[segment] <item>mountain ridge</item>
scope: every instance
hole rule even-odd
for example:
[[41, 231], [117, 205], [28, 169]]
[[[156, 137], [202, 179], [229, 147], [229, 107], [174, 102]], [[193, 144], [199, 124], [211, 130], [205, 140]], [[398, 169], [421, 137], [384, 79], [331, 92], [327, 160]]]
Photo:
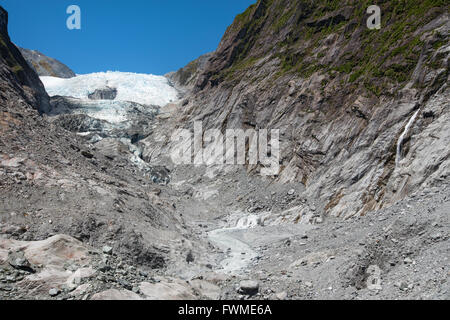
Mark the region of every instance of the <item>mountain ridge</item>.
[[62, 78], [71, 78], [77, 75], [68, 67], [59, 61], [53, 58], [47, 56], [40, 52], [36, 50], [32, 50], [23, 48], [19, 48], [21, 53], [28, 63], [35, 71], [39, 76], [50, 76]]

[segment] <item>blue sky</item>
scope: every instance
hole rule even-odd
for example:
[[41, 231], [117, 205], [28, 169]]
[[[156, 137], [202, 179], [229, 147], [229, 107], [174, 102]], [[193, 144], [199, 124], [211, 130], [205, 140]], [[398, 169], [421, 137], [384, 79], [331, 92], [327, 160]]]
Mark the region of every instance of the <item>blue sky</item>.
[[[126, 0], [0, 0], [0, 4], [9, 12], [9, 32], [13, 42], [22, 47], [37, 50], [64, 63], [77, 73], [81, 74], [108, 70], [117, 71], [162, 74], [176, 70], [202, 54], [216, 49], [226, 29], [233, 21], [235, 16], [257, 0]], [[81, 9], [82, 30], [67, 30], [66, 21], [69, 16], [66, 12], [68, 5], [78, 5]]]

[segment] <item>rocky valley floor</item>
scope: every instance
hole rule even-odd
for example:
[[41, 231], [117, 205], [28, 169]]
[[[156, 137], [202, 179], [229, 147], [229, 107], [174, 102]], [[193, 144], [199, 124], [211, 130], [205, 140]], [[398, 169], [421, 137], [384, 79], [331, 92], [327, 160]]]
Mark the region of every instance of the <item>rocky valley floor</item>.
[[[114, 156], [105, 156], [101, 145], [90, 145], [88, 136], [69, 135], [70, 155], [61, 147], [57, 157], [44, 152], [45, 146], [3, 156], [1, 176], [2, 187], [0, 231], [0, 298], [5, 299], [285, 299], [448, 299], [449, 253], [449, 239], [450, 185], [444, 184], [416, 193], [392, 206], [357, 218], [344, 219], [324, 216], [317, 212], [320, 205], [304, 196], [302, 184], [281, 184], [270, 179], [248, 174], [244, 168], [236, 166], [226, 171], [204, 167], [176, 166], [166, 169], [170, 179], [169, 183], [153, 171], [133, 161], [132, 149], [125, 148], [122, 153], [115, 151]], [[296, 212], [308, 206], [308, 219], [295, 222]], [[163, 127], [161, 122], [167, 121], [167, 115], [163, 112], [154, 119], [153, 126]], [[55, 136], [62, 129], [55, 125]], [[46, 125], [53, 127], [53, 119]]]
[[[33, 51], [19, 50], [8, 37], [8, 14], [0, 6], [0, 300], [99, 300], [210, 299], [214, 300], [405, 299], [449, 299], [450, 214], [450, 91], [448, 87], [448, 60], [450, 56], [448, 6], [442, 1], [383, 3], [383, 10], [394, 13], [381, 31], [366, 30], [361, 8], [348, 0], [342, 7], [328, 1], [259, 0], [234, 20], [215, 52], [203, 56], [176, 72], [163, 76], [110, 72], [78, 76], [56, 60], [50, 60]], [[170, 138], [177, 128], [192, 129], [194, 121], [203, 121], [204, 129], [278, 129], [281, 157], [279, 174], [269, 177], [260, 174], [264, 164], [219, 166], [175, 165], [170, 154], [178, 145]], [[43, 61], [50, 61], [54, 70], [37, 76]]]

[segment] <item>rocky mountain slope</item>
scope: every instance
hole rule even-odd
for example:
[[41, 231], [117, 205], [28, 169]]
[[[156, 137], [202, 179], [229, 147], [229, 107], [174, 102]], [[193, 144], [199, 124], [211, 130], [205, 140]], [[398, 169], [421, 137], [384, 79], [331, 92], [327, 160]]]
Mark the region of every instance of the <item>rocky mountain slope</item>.
[[[449, 5], [444, 1], [387, 1], [379, 4], [383, 15], [383, 21], [381, 30], [369, 30], [366, 25], [367, 15], [365, 11], [369, 5], [347, 1], [261, 0], [238, 16], [226, 32], [218, 48], [209, 60], [204, 71], [197, 79], [193, 92], [180, 117], [181, 126], [196, 120], [203, 120], [204, 130], [211, 128], [257, 128], [280, 129], [282, 166], [276, 178], [278, 182], [298, 182], [305, 186], [308, 197], [317, 200], [323, 215], [349, 218], [388, 206], [416, 190], [436, 185], [448, 178], [450, 167], [449, 156], [450, 120], [448, 80], [449, 34]], [[308, 208], [298, 207], [301, 216], [309, 216]], [[249, 172], [257, 172], [260, 168], [248, 166]], [[297, 219], [297, 213], [286, 220]]]
[[[133, 91], [133, 80], [114, 85], [103, 77], [113, 76], [123, 80], [123, 74], [90, 75], [86, 81], [47, 78], [55, 96], [49, 98], [37, 76], [7, 36], [7, 13], [0, 7], [0, 299], [396, 299], [449, 299], [449, 148], [448, 31], [448, 6], [443, 0], [382, 2], [383, 29], [370, 31], [365, 26], [365, 5], [351, 1], [261, 0], [240, 15], [228, 29], [216, 51], [167, 76], [173, 87], [160, 77], [151, 85], [159, 95], [161, 86], [169, 93], [157, 102], [128, 99], [143, 96], [142, 86]], [[176, 128], [192, 128], [193, 120], [203, 120], [203, 128], [281, 129], [281, 171], [274, 177], [260, 176], [261, 165], [208, 166], [181, 165], [171, 162], [172, 135]]]
[[[131, 163], [126, 154], [105, 155], [83, 138], [65, 129], [63, 125], [51, 118], [49, 98], [38, 76], [28, 65], [18, 50], [10, 40], [7, 31], [8, 16], [6, 11], [0, 7], [0, 235], [0, 299], [46, 299], [56, 296], [80, 299], [86, 295], [91, 296], [104, 290], [117, 288], [122, 290], [147, 281], [146, 292], [152, 291], [153, 277], [159, 275], [172, 259], [171, 246], [175, 243], [183, 247], [186, 231], [182, 220], [175, 216], [169, 189], [164, 186], [153, 182], [139, 166]], [[83, 278], [91, 279], [89, 289], [84, 286], [83, 293], [68, 294], [79, 287]], [[73, 284], [74, 277], [79, 279]]]
[[11, 43], [8, 33], [8, 16], [6, 11], [0, 7], [0, 39], [1, 67], [2, 85], [1, 89], [2, 97], [2, 106], [5, 107], [6, 101], [10, 101], [7, 96], [12, 91], [15, 99], [19, 99], [41, 112], [49, 111], [50, 108], [48, 95], [38, 77], [31, 69], [26, 62], [15, 45]]
[[46, 56], [40, 52], [35, 50], [31, 50], [22, 48], [19, 48], [19, 50], [30, 66], [40, 76], [49, 76], [63, 78], [71, 78], [77, 75], [68, 67], [59, 61], [50, 57]]

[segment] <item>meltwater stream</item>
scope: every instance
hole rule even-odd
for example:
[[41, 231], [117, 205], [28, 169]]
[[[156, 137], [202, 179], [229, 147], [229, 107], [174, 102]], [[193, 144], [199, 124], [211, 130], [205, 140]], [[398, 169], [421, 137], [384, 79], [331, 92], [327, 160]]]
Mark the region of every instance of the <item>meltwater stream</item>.
[[221, 261], [221, 265], [223, 268], [222, 272], [229, 274], [235, 274], [242, 270], [254, 260], [258, 255], [251, 247], [251, 246], [236, 238], [233, 233], [255, 227], [260, 223], [257, 216], [250, 216], [239, 219], [235, 227], [217, 229], [209, 232], [208, 236], [213, 243], [222, 250], [227, 253], [227, 258]]

